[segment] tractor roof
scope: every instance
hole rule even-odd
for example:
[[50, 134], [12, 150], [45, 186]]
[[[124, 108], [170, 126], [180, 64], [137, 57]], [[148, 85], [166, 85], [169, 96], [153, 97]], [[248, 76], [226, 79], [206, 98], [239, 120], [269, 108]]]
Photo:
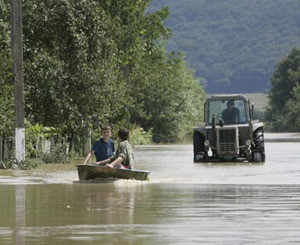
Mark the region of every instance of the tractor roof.
[[227, 100], [234, 99], [239, 99], [239, 98], [247, 100], [249, 99], [244, 95], [240, 94], [221, 94], [219, 95], [212, 95], [207, 99], [218, 99], [216, 100], [221, 99]]

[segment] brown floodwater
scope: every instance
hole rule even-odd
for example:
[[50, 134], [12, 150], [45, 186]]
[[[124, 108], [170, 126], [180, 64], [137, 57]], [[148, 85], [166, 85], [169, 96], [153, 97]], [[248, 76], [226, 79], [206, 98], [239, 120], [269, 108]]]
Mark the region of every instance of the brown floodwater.
[[136, 158], [136, 168], [151, 171], [150, 181], [121, 180], [95, 183], [91, 182], [79, 183], [75, 164], [65, 164], [45, 165], [35, 171], [0, 171], [0, 244], [151, 244], [277, 244], [300, 243], [300, 145], [298, 136], [286, 135], [267, 134], [266, 150], [267, 160], [264, 164], [242, 163], [207, 163], [193, 164], [192, 145], [168, 145], [140, 146], [135, 148]]

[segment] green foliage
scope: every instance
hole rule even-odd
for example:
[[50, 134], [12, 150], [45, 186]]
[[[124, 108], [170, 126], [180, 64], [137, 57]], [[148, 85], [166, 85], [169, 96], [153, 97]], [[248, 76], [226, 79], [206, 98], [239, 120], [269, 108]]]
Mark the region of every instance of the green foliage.
[[284, 58], [278, 63], [275, 71], [271, 80], [273, 88], [270, 92], [269, 97], [269, 105], [266, 111], [266, 115], [265, 116], [269, 126], [270, 130], [277, 131], [300, 131], [299, 125], [300, 119], [299, 109], [300, 105], [300, 49], [295, 48], [291, 50], [288, 56]]
[[[130, 133], [129, 132], [130, 138], [130, 143], [133, 145], [141, 145], [152, 144], [153, 142], [153, 138], [152, 129], [151, 129], [147, 131], [145, 130], [141, 127], [137, 125], [133, 124], [123, 121], [122, 121], [116, 125], [112, 129], [112, 140], [113, 138], [117, 144], [117, 134], [119, 129], [124, 127], [129, 129]], [[102, 137], [102, 135], [99, 127], [99, 130], [93, 131], [92, 134], [92, 144]]]
[[208, 93], [256, 92], [264, 92], [270, 89], [269, 81], [277, 61], [293, 47], [300, 45], [300, 31], [299, 27], [300, 1], [294, 0], [266, 0], [262, 1], [254, 0], [225, 0], [204, 1], [194, 0], [154, 0], [150, 5], [150, 10], [155, 10], [164, 6], [169, 6], [171, 12], [170, 19], [165, 22], [166, 26], [172, 29], [173, 37], [167, 45], [168, 50], [181, 50], [185, 52], [189, 66], [195, 68], [197, 76], [208, 83], [206, 89]]
[[65, 143], [57, 143], [53, 145], [52, 144], [50, 152], [46, 153], [41, 153], [41, 159], [46, 163], [69, 163], [70, 161], [70, 157], [68, 153], [68, 145]]
[[13, 130], [14, 122], [14, 93], [13, 86], [10, 84], [5, 83], [5, 80], [1, 80], [1, 77], [0, 79], [0, 135], [4, 135], [8, 136], [12, 134]]
[[0, 135], [4, 135], [8, 136], [12, 134], [14, 119], [14, 90], [11, 77], [11, 70], [12, 64], [11, 60], [10, 37], [10, 32], [9, 13], [9, 3], [0, 0]]
[[[114, 42], [111, 36], [107, 34], [112, 28], [109, 17], [107, 17], [100, 4], [96, 1], [85, 2], [81, 1], [48, 1], [41, 3], [32, 0], [24, 2], [24, 27], [25, 43], [26, 77], [27, 104], [26, 111], [33, 123], [41, 123], [46, 126], [59, 127], [66, 124], [68, 130], [67, 134], [72, 138], [74, 133], [83, 133], [91, 120], [98, 121], [107, 120], [106, 110], [115, 110], [114, 102], [119, 103], [114, 93], [123, 86], [113, 85], [118, 76], [116, 64]], [[112, 104], [106, 105], [106, 100], [110, 100]]]
[[130, 131], [130, 143], [133, 145], [147, 145], [152, 143], [152, 130], [146, 131], [142, 128], [134, 125], [134, 126]]
[[62, 134], [62, 129], [51, 127], [46, 127], [42, 125], [39, 124], [31, 125], [29, 121], [25, 119], [25, 126], [26, 152], [26, 156], [30, 158], [34, 158], [38, 156], [41, 151], [42, 153], [42, 148], [41, 143], [42, 145], [43, 141], [48, 140], [54, 144], [67, 141], [61, 136]]
[[[299, 132], [300, 130], [300, 80], [299, 78], [298, 83], [292, 90], [291, 94], [291, 98], [287, 100], [287, 104], [286, 102], [287, 108], [287, 118], [288, 122], [292, 125], [293, 131], [295, 131]], [[300, 71], [300, 66], [299, 69]]]
[[136, 102], [133, 104], [138, 106], [131, 109], [131, 122], [140, 125], [147, 130], [153, 128], [153, 138], [154, 142], [176, 142], [185, 140], [190, 137], [191, 128], [198, 122], [201, 121], [204, 96], [203, 89], [199, 86], [199, 82], [193, 78], [193, 72], [187, 69], [182, 56], [174, 53], [168, 53], [163, 49], [158, 49], [153, 55], [149, 56], [134, 69], [131, 82], [136, 89], [132, 90], [135, 94]]
[[[163, 25], [170, 11], [166, 8], [146, 13], [150, 0], [139, 0], [129, 1], [117, 0], [113, 1], [53, 0], [46, 1], [28, 0], [23, 2], [24, 61], [25, 97], [25, 110], [28, 121], [26, 128], [26, 149], [30, 157], [37, 156], [39, 152], [38, 139], [42, 137], [51, 139], [53, 147], [51, 154], [44, 154], [43, 159], [47, 162], [67, 162], [66, 147], [71, 151], [80, 151], [75, 144], [80, 145], [88, 129], [99, 135], [99, 125], [109, 124], [116, 130], [122, 127], [128, 127], [132, 132], [132, 137], [135, 142], [143, 144], [149, 143], [151, 136], [155, 142], [176, 142], [187, 138], [194, 123], [201, 120], [204, 92], [198, 81], [194, 79], [192, 70], [188, 69], [181, 54], [165, 51], [164, 41], [170, 37], [170, 30]], [[2, 45], [0, 58], [7, 65], [0, 67], [1, 82], [5, 80], [5, 86], [1, 86], [0, 109], [6, 109], [5, 117], [0, 117], [1, 122], [8, 124], [0, 130], [7, 133], [12, 127], [13, 117], [13, 90], [10, 71], [11, 62], [8, 58], [10, 53], [9, 45]], [[3, 18], [0, 26], [5, 35], [1, 43], [9, 44], [9, 2], [0, 1]]]
[[39, 163], [36, 161], [31, 159], [20, 162], [19, 162], [15, 159], [11, 158], [13, 159], [10, 159], [0, 162], [0, 169], [6, 169], [23, 170], [29, 170], [37, 168]]
[[[48, 163], [66, 163], [70, 162], [69, 146], [66, 139], [62, 137], [64, 128], [45, 127], [45, 126], [39, 124], [31, 125], [26, 119], [25, 124], [26, 128], [25, 132], [26, 144], [26, 156], [29, 158], [35, 158], [39, 157], [43, 162]], [[45, 143], [49, 144], [47, 149], [44, 149], [43, 145]]]

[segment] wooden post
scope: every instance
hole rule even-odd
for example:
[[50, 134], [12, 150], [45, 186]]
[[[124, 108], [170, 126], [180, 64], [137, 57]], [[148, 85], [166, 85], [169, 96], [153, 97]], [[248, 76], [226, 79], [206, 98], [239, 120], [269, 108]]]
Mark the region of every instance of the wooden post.
[[23, 49], [22, 26], [22, 0], [11, 0], [11, 8], [12, 30], [12, 41], [13, 63], [13, 77], [15, 85], [15, 111], [16, 117], [15, 140], [15, 157], [18, 162], [25, 160], [25, 139], [24, 116], [24, 98], [23, 65]]

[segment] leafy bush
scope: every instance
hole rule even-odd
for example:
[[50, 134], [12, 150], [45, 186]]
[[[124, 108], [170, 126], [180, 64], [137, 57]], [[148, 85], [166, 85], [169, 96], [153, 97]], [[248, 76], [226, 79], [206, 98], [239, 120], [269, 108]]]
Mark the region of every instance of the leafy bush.
[[131, 129], [130, 132], [130, 141], [132, 145], [144, 145], [153, 143], [152, 140], [152, 130], [146, 131], [141, 127], [136, 126], [136, 127]]
[[[46, 163], [65, 163], [70, 162], [70, 157], [68, 151], [69, 146], [66, 142], [66, 140], [61, 134], [62, 129], [58, 128], [50, 127], [46, 127], [40, 124], [31, 125], [30, 122], [26, 121], [26, 151], [27, 157], [34, 158], [39, 157]], [[49, 150], [43, 149], [42, 145], [46, 140], [49, 141]]]
[[69, 163], [70, 161], [70, 157], [67, 150], [68, 148], [68, 144], [64, 143], [58, 143], [52, 146], [50, 152], [44, 153], [41, 154], [41, 159], [46, 163]]
[[26, 151], [27, 157], [34, 158], [32, 157], [37, 157], [39, 151], [41, 150], [39, 144], [42, 138], [43, 139], [51, 139], [54, 137], [58, 137], [58, 135], [55, 128], [49, 127], [45, 127], [41, 124], [37, 124], [31, 125], [29, 121], [25, 120], [25, 124], [26, 132], [25, 130], [26, 144]]
[[17, 160], [13, 158], [6, 160], [0, 162], [0, 169], [6, 169], [23, 170], [28, 170], [37, 168], [39, 163], [38, 162], [31, 159], [30, 160], [26, 160], [21, 162], [17, 162]]

